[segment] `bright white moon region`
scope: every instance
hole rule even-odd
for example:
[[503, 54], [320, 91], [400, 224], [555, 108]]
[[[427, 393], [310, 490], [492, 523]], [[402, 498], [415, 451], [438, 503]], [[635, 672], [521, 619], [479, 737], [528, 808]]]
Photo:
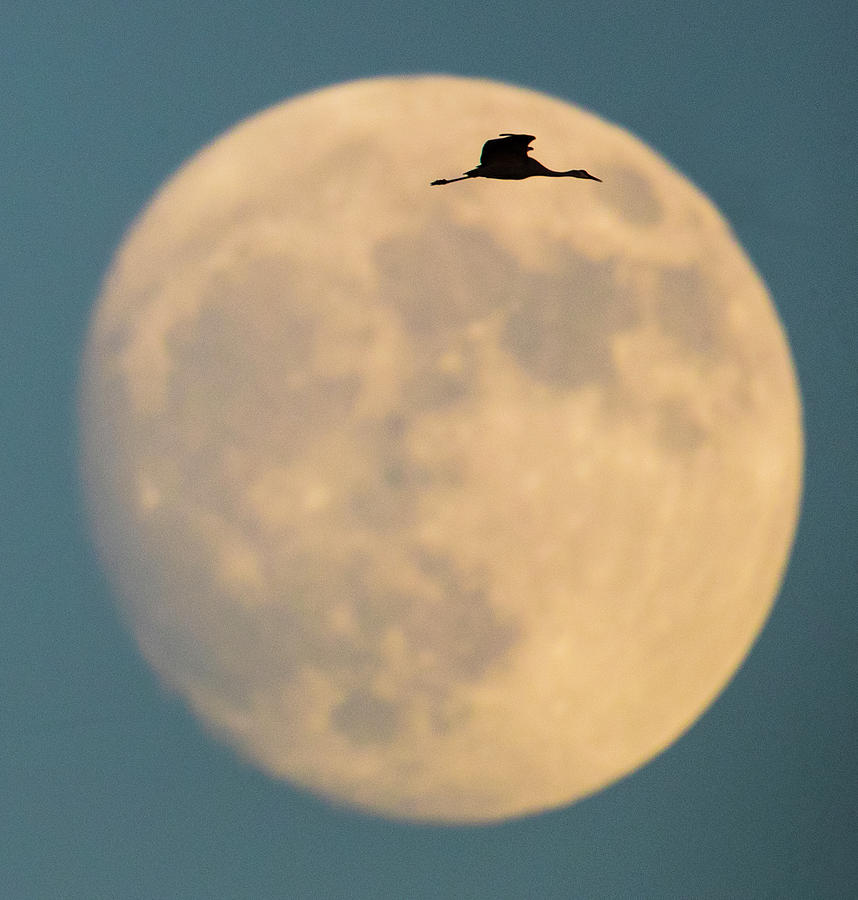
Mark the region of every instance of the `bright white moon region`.
[[[803, 452], [799, 395], [786, 338], [763, 284], [717, 210], [680, 174], [631, 134], [565, 102], [505, 84], [449, 76], [360, 80], [302, 96], [248, 119], [196, 155], [164, 186], [127, 234], [106, 280], [92, 323], [81, 390], [83, 471], [97, 543], [142, 651], [159, 675], [215, 733], [264, 770], [337, 802], [395, 818], [454, 823], [495, 821], [569, 804], [633, 771], [676, 740], [722, 691], [763, 626], [782, 578], [798, 514]], [[536, 134], [534, 156], [553, 169], [585, 168], [604, 180], [467, 181], [439, 188], [428, 184], [476, 165], [482, 143], [502, 131]]]

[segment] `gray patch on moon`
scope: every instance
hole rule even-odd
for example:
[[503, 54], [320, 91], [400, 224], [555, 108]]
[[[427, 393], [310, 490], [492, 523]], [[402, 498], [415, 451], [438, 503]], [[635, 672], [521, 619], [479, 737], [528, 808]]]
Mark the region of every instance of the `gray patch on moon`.
[[724, 314], [723, 292], [719, 293], [712, 281], [697, 268], [666, 269], [660, 276], [660, 289], [656, 312], [658, 323], [662, 331], [668, 336], [676, 339], [682, 348], [704, 356], [720, 353]]
[[[415, 707], [421, 708], [432, 728], [443, 732], [468, 714], [460, 699], [464, 684], [479, 680], [492, 666], [499, 665], [521, 638], [520, 628], [513, 620], [501, 621], [489, 601], [486, 576], [461, 570], [449, 557], [428, 555], [416, 546], [404, 545], [397, 573], [368, 559], [343, 559], [336, 546], [307, 547], [292, 553], [270, 549], [268, 602], [247, 607], [218, 580], [220, 534], [206, 533], [205, 519], [186, 496], [179, 495], [156, 512], [139, 534], [143, 567], [139, 574], [147, 590], [131, 589], [133, 598], [150, 597], [153, 608], [131, 607], [132, 618], [144, 624], [142, 635], [157, 621], [157, 668], [171, 673], [172, 682], [179, 685], [206, 684], [206, 690], [238, 708], [246, 708], [257, 693], [280, 683], [296, 683], [304, 670], [322, 671], [341, 700], [333, 707], [330, 724], [356, 745], [391, 743], [407, 725]], [[375, 686], [392, 664], [396, 670], [396, 693], [383, 696]], [[346, 630], [330, 627], [337, 608], [348, 608], [350, 623]], [[400, 652], [392, 662], [386, 644], [392, 627], [399, 638]], [[301, 712], [295, 709], [293, 728], [302, 728]]]
[[[274, 261], [260, 261], [210, 285], [194, 322], [178, 322], [166, 338], [175, 377], [168, 379], [164, 408], [142, 426], [129, 419], [136, 434], [135, 454], [173, 471], [168, 495], [140, 526], [142, 556], [153, 562], [148, 576], [159, 590], [131, 591], [131, 596], [152, 595], [159, 606], [140, 620], [160, 619], [157, 665], [179, 685], [206, 684], [206, 689], [241, 710], [274, 684], [299, 683], [302, 671], [321, 671], [339, 700], [330, 712], [332, 726], [357, 745], [389, 743], [407, 726], [416, 704], [434, 729], [444, 730], [469, 713], [458, 697], [464, 685], [500, 663], [520, 638], [516, 623], [501, 620], [491, 604], [487, 576], [470, 572], [442, 552], [430, 558], [413, 539], [419, 497], [426, 491], [456, 484], [456, 470], [436, 460], [420, 463], [409, 450], [408, 436], [422, 410], [464, 402], [474, 389], [469, 379], [433, 369], [433, 355], [426, 351], [404, 386], [406, 412], [395, 409], [378, 422], [355, 413], [363, 378], [361, 353], [350, 354], [351, 367], [336, 376], [320, 371], [315, 358], [344, 326], [337, 319], [297, 311], [290, 297], [288, 272]], [[336, 472], [319, 469], [334, 490], [334, 500], [319, 512], [320, 524], [290, 505], [278, 525], [265, 524], [246, 504], [247, 484], [270, 466], [307, 465], [332, 434], [342, 443]], [[255, 548], [261, 586], [225, 584], [222, 573], [224, 547], [237, 542]], [[397, 694], [383, 697], [376, 685], [396, 665]], [[400, 636], [402, 660], [389, 659], [391, 627]], [[345, 608], [349, 621], [341, 628], [332, 624]], [[303, 712], [297, 705], [292, 725], [300, 731]], [[357, 549], [347, 549], [356, 535], [362, 536]]]
[[662, 448], [673, 453], [683, 455], [691, 454], [708, 440], [709, 430], [703, 427], [688, 407], [687, 402], [676, 399], [666, 399], [658, 404], [657, 409], [658, 420], [655, 436]]
[[351, 690], [346, 698], [335, 707], [331, 715], [331, 726], [340, 733], [347, 736], [353, 744], [361, 745], [391, 742], [395, 740], [402, 726], [403, 711], [394, 703], [379, 697], [367, 688], [356, 688]]
[[505, 306], [509, 299], [509, 276], [516, 267], [516, 261], [482, 230], [464, 228], [449, 221], [433, 223], [419, 235], [398, 235], [380, 244], [374, 254], [381, 281], [378, 295], [395, 298], [394, 306], [407, 331], [419, 339], [420, 345], [430, 350], [446, 346], [451, 332], [460, 332], [463, 327]]
[[638, 300], [618, 287], [612, 262], [593, 262], [579, 256], [570, 256], [563, 270], [546, 275], [539, 273], [522, 273], [517, 286], [522, 302], [507, 320], [503, 336], [503, 345], [535, 380], [568, 390], [595, 383], [604, 386], [613, 381], [614, 369], [611, 341], [615, 334], [636, 324], [640, 316]]
[[[333, 712], [333, 724], [355, 744], [380, 743], [395, 739], [413, 714], [415, 707], [424, 713], [435, 730], [450, 728], [453, 711], [458, 719], [467, 712], [456, 699], [462, 692], [462, 685], [477, 681], [503, 660], [521, 638], [520, 626], [512, 621], [501, 621], [489, 601], [487, 576], [461, 570], [447, 555], [428, 555], [412, 547], [403, 555], [403, 571], [413, 568], [417, 578], [412, 592], [404, 593], [400, 586], [391, 586], [390, 573], [374, 572], [362, 565], [354, 573], [349, 599], [356, 619], [356, 645], [369, 649], [363, 666], [343, 668], [340, 686], [346, 695]], [[374, 685], [389, 663], [387, 643], [394, 627], [397, 685], [395, 693], [382, 696]]]
[[195, 320], [177, 325], [168, 338], [171, 359], [182, 374], [181, 383], [171, 382], [164, 417], [182, 426], [173, 430], [178, 435], [194, 435], [196, 422], [201, 439], [216, 430], [219, 442], [200, 441], [207, 446], [231, 444], [241, 447], [251, 445], [279, 459], [301, 456], [318, 436], [334, 428], [351, 414], [360, 390], [359, 372], [331, 375], [313, 371], [316, 347], [325, 337], [321, 317], [296, 310], [291, 298], [290, 274], [287, 260], [252, 260], [225, 281], [211, 284]]
[[460, 340], [465, 327], [500, 311], [505, 319], [500, 343], [533, 380], [567, 391], [593, 382], [605, 386], [614, 373], [610, 339], [618, 332], [635, 324], [640, 316], [638, 299], [618, 288], [613, 261], [594, 262], [563, 248], [555, 248], [552, 258], [564, 260], [560, 267], [548, 273], [527, 269], [485, 232], [447, 222], [420, 236], [397, 237], [380, 246], [376, 258], [385, 286], [381, 292], [397, 297], [396, 307], [407, 330], [414, 336], [420, 365], [414, 397], [428, 405], [453, 403], [470, 393], [475, 378], [473, 362], [465, 348], [463, 363], [456, 372], [438, 374], [429, 364], [440, 347], [450, 348], [450, 340]]
[[[396, 309], [409, 333], [414, 337], [415, 372], [403, 387], [404, 407], [416, 411], [466, 404], [478, 390], [479, 361], [475, 344], [462, 339], [468, 327], [499, 311], [502, 315], [501, 345], [533, 381], [564, 391], [597, 385], [609, 410], [621, 419], [634, 413], [638, 399], [617, 380], [611, 342], [619, 332], [633, 330], [652, 317], [660, 332], [675, 342], [675, 351], [695, 365], [708, 365], [708, 359], [723, 361], [724, 308], [715, 284], [695, 267], [659, 272], [658, 293], [649, 310], [634, 282], [619, 283], [613, 261], [595, 262], [562, 248], [549, 248], [556, 267], [549, 273], [526, 269], [487, 234], [447, 222], [418, 236], [397, 237], [379, 248], [377, 257], [385, 292], [397, 297]], [[648, 414], [657, 416], [653, 437], [665, 451], [682, 456], [690, 455], [707, 442], [709, 430], [695, 413], [694, 404], [673, 396], [657, 402], [647, 399]], [[440, 369], [435, 362], [442, 347], [453, 351], [458, 364], [451, 370]]]
[[619, 168], [611, 172], [610, 177], [600, 187], [600, 199], [608, 206], [614, 209], [620, 217], [636, 225], [643, 226], [650, 226], [660, 222], [663, 216], [661, 205], [657, 198], [649, 181], [635, 170]]
[[349, 502], [349, 512], [359, 526], [380, 534], [394, 535], [414, 525], [415, 508], [419, 490], [438, 482], [439, 473], [430, 470], [426, 465], [414, 460], [406, 445], [406, 432], [414, 417], [393, 413], [377, 425], [361, 427], [360, 432], [367, 447], [367, 456], [371, 463], [366, 474], [353, 488]]

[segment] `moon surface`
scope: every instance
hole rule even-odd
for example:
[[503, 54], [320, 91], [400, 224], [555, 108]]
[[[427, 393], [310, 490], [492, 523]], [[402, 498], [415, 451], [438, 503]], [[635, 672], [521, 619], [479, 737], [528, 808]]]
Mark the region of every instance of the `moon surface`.
[[[81, 382], [82, 469], [95, 539], [141, 650], [166, 686], [181, 695], [207, 727], [262, 770], [339, 803], [404, 820], [463, 823], [495, 821], [566, 805], [631, 773], [676, 740], [711, 704], [746, 656], [771, 609], [788, 557], [798, 513], [803, 455], [800, 400], [787, 341], [766, 289], [720, 214], [699, 190], [636, 137], [580, 108], [533, 91], [485, 80], [428, 76], [358, 80], [296, 98], [249, 118], [194, 156], [159, 191], [119, 247], [93, 316]], [[475, 166], [483, 141], [504, 131], [535, 134], [534, 156], [552, 169], [586, 168], [605, 183], [538, 178], [517, 182], [477, 179], [438, 188], [428, 183]]]

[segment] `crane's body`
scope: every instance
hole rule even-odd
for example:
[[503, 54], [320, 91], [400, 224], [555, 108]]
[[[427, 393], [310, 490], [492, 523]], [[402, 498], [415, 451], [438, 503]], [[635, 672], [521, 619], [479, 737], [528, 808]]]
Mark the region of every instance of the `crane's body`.
[[499, 138], [486, 141], [482, 149], [479, 165], [456, 178], [434, 180], [430, 185], [442, 185], [477, 177], [513, 180], [520, 180], [534, 176], [559, 177], [572, 177], [602, 181], [584, 170], [555, 171], [547, 168], [529, 155], [532, 149], [529, 144], [536, 138], [530, 135], [504, 133]]

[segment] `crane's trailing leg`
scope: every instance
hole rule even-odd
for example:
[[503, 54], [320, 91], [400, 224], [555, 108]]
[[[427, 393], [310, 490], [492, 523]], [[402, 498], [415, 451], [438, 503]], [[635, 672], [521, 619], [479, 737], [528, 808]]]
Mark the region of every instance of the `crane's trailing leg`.
[[434, 181], [430, 183], [430, 186], [439, 185], [443, 185], [451, 183], [458, 181], [465, 180], [473, 176], [469, 175], [463, 175], [463, 176], [451, 179], [439, 179]]

